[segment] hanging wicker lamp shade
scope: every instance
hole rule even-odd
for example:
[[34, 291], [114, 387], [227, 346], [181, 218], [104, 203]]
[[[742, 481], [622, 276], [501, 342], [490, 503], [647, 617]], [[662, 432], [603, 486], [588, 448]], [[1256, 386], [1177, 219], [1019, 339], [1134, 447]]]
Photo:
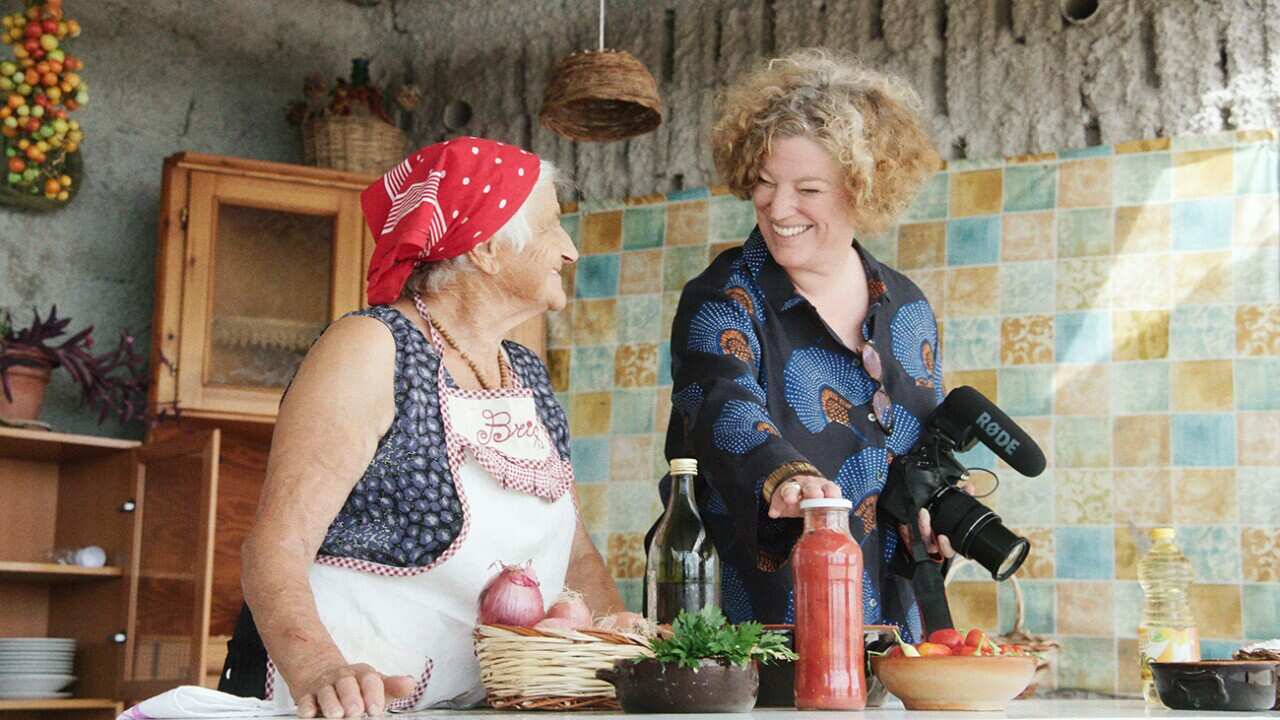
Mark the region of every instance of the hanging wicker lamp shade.
[[655, 80], [643, 63], [626, 51], [605, 49], [575, 52], [560, 62], [554, 70], [546, 88], [540, 118], [542, 126], [570, 139], [585, 141], [611, 141], [637, 136], [654, 130], [662, 123], [661, 101]]

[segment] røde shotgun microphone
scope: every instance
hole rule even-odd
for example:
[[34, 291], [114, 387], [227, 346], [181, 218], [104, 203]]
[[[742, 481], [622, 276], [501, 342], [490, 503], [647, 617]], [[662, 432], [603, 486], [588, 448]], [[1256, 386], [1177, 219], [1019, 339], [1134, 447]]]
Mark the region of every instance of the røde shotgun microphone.
[[926, 423], [942, 431], [952, 439], [958, 449], [967, 449], [975, 438], [988, 447], [1017, 472], [1031, 478], [1042, 473], [1046, 462], [1043, 453], [1033, 440], [1000, 409], [977, 390], [967, 385], [951, 390], [940, 406], [929, 417]]

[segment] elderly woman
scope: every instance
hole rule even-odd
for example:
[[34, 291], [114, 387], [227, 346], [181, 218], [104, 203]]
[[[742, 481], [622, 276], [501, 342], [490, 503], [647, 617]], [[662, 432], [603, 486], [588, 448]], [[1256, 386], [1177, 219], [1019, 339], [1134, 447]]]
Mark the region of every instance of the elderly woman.
[[[889, 570], [901, 530], [881, 527], [875, 507], [892, 458], [911, 449], [921, 432], [921, 421], [944, 397], [937, 328], [929, 302], [912, 281], [875, 259], [858, 240], [886, 231], [941, 162], [918, 118], [918, 99], [904, 83], [821, 50], [804, 50], [774, 61], [733, 83], [725, 93], [710, 139], [717, 168], [735, 194], [754, 203], [757, 225], [740, 248], [727, 250], [684, 288], [672, 330], [673, 410], [666, 443], [667, 457], [697, 456], [704, 483], [700, 488], [704, 519], [723, 560], [722, 593], [725, 614], [733, 621], [794, 622], [790, 571], [780, 572], [800, 531], [799, 500], [810, 497], [848, 497], [854, 504], [851, 526], [865, 556], [864, 621], [895, 624], [917, 639], [923, 626], [910, 583]], [[934, 538], [924, 514], [919, 534], [938, 559], [954, 555], [946, 537]]]
[[221, 689], [267, 698], [303, 717], [341, 717], [392, 710], [471, 705], [485, 696], [471, 645], [480, 594], [499, 563], [531, 563], [547, 604], [567, 585], [581, 591], [595, 612], [621, 610], [621, 599], [577, 512], [565, 417], [550, 388], [546, 369], [532, 351], [503, 339], [517, 324], [566, 304], [560, 275], [579, 255], [559, 223], [553, 166], [518, 148], [478, 138], [459, 138], [419, 150], [362, 194], [362, 208], [377, 242], [368, 275], [369, 307], [333, 322], [309, 352], [281, 404], [257, 520], [243, 548], [243, 583], [247, 605], [231, 645]]

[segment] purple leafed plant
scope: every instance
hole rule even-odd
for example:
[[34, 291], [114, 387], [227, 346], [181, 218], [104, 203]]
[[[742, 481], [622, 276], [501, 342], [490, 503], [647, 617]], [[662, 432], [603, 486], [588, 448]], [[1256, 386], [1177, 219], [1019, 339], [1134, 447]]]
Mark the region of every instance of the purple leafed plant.
[[94, 354], [93, 326], [86, 327], [65, 340], [55, 341], [66, 334], [70, 319], [56, 317], [56, 304], [45, 319], [33, 307], [33, 321], [28, 327], [17, 329], [7, 309], [0, 318], [0, 379], [6, 399], [12, 399], [7, 370], [14, 366], [64, 368], [81, 389], [81, 403], [97, 410], [99, 424], [114, 413], [124, 423], [145, 417], [148, 382], [146, 360], [136, 349], [134, 336], [122, 331], [117, 347], [109, 352]]

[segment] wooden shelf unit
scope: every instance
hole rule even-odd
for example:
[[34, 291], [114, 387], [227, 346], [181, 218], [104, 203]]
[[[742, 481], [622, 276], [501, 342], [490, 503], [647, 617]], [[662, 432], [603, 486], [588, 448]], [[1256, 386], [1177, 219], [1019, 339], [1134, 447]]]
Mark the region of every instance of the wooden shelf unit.
[[98, 567], [94, 568], [41, 562], [0, 561], [0, 583], [21, 583], [42, 582], [52, 584], [81, 582], [123, 577], [123, 568], [115, 566]]

